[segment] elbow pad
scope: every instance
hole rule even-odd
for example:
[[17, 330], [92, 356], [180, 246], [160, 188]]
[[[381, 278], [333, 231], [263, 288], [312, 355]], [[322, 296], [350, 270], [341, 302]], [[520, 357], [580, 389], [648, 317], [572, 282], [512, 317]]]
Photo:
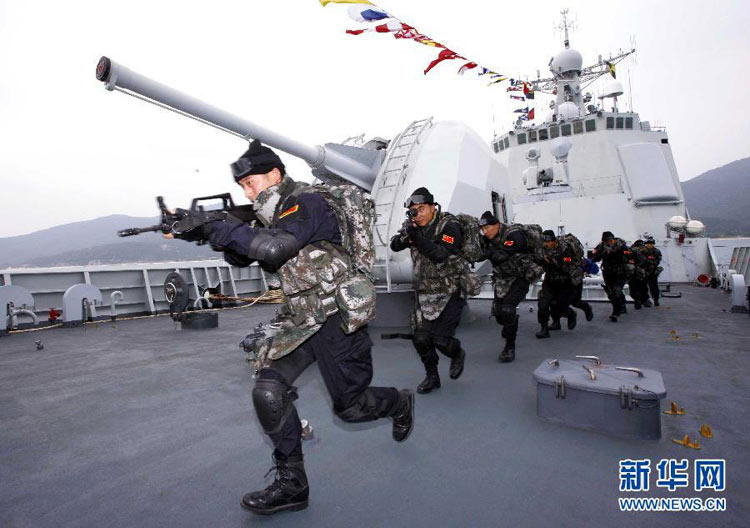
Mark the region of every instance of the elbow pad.
[[299, 250], [299, 244], [296, 238], [290, 233], [286, 231], [275, 229], [259, 229], [256, 235], [249, 244], [248, 257], [255, 260], [261, 261], [273, 267], [278, 267], [298, 254]]

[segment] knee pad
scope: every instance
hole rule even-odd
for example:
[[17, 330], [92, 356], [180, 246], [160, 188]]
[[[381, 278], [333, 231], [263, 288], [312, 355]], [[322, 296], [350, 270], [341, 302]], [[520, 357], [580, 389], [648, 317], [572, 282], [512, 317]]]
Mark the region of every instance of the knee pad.
[[366, 422], [374, 420], [379, 417], [378, 410], [378, 403], [375, 396], [371, 390], [365, 390], [347, 407], [343, 409], [335, 409], [336, 415], [344, 421], [352, 423]]
[[515, 306], [505, 304], [500, 306], [499, 313], [499, 322], [503, 325], [513, 325], [516, 321], [516, 310]]
[[417, 329], [413, 335], [413, 343], [415, 347], [418, 351], [423, 350], [429, 349], [433, 344], [433, 337], [429, 332], [422, 330]]
[[437, 348], [447, 356], [451, 358], [457, 356], [461, 348], [461, 345], [459, 340], [453, 337], [449, 337], [435, 336], [433, 338], [433, 342]]
[[253, 402], [259, 421], [265, 433], [270, 434], [274, 434], [280, 431], [284, 423], [293, 410], [292, 402], [296, 399], [296, 393], [294, 389], [289, 387], [284, 383], [275, 379], [267, 379], [261, 378], [256, 381], [255, 386], [252, 392]]

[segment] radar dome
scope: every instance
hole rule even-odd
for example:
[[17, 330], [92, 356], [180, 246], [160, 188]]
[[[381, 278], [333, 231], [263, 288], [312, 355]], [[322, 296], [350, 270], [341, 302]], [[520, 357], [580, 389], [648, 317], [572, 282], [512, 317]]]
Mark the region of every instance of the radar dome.
[[688, 234], [693, 235], [699, 235], [705, 231], [705, 225], [701, 222], [697, 220], [692, 220], [687, 223], [685, 229]]
[[616, 97], [622, 95], [624, 92], [623, 84], [619, 81], [613, 80], [606, 86], [602, 97]]
[[685, 228], [688, 222], [686, 218], [682, 216], [677, 215], [670, 218], [667, 224], [670, 229], [675, 230], [681, 230]]
[[562, 160], [566, 158], [572, 146], [572, 142], [566, 137], [559, 137], [552, 140], [550, 144], [550, 151], [557, 160]]
[[572, 119], [576, 118], [580, 116], [580, 112], [579, 108], [575, 103], [569, 102], [564, 102], [557, 107], [558, 115], [560, 119]]
[[571, 48], [563, 50], [554, 57], [550, 65], [550, 70], [555, 74], [564, 74], [570, 72], [581, 72], [583, 62], [582, 55], [578, 51]]

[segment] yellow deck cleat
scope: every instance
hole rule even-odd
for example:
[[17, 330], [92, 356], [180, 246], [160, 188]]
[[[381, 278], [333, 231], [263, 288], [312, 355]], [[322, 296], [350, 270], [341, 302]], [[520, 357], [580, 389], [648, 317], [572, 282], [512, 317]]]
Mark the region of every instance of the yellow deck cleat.
[[683, 415], [686, 413], [685, 412], [684, 408], [679, 408], [678, 404], [675, 402], [671, 402], [669, 410], [664, 410], [663, 413], [669, 415]]
[[699, 431], [702, 436], [706, 438], [713, 438], [713, 435], [712, 430], [710, 426], [706, 424], [703, 424], [699, 430]]
[[689, 435], [686, 434], [682, 440], [678, 440], [672, 439], [672, 442], [687, 447], [698, 450], [699, 449], [701, 449], [701, 447], [697, 440], [691, 444], [690, 440]]

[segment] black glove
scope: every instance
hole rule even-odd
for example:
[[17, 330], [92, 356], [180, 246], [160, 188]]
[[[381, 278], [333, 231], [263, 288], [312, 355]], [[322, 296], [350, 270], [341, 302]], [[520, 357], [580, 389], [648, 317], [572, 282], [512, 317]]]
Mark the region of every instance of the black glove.
[[509, 254], [505, 251], [501, 249], [494, 249], [489, 251], [489, 255], [488, 256], [492, 263], [498, 265], [503, 263], [509, 258]]
[[594, 254], [593, 250], [588, 250], [587, 253], [587, 258], [589, 258], [589, 259], [593, 258]]
[[202, 243], [208, 241], [211, 233], [216, 223], [224, 219], [223, 213], [212, 212], [194, 211], [179, 209], [177, 211], [178, 220], [172, 224], [171, 231], [172, 235], [176, 238], [188, 241]]

